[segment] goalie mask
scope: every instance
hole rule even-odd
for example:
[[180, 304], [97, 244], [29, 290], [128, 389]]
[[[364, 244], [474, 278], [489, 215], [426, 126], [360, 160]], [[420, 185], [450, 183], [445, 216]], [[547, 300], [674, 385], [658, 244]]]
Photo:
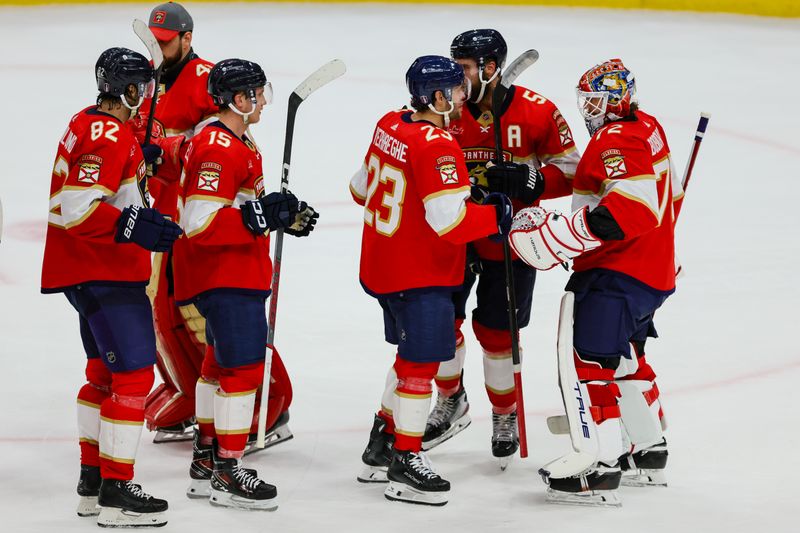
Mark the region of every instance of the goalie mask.
[[636, 103], [636, 89], [634, 75], [625, 67], [620, 59], [612, 59], [593, 67], [583, 74], [576, 89], [578, 100], [578, 108], [585, 121], [589, 133], [593, 135], [600, 127], [609, 122], [622, 119], [630, 115], [632, 104]]

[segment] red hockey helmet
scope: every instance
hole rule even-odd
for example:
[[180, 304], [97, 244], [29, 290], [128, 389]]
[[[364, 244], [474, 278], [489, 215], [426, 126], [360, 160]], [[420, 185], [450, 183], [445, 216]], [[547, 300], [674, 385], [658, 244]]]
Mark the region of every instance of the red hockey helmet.
[[612, 59], [593, 67], [583, 74], [577, 85], [578, 107], [585, 121], [591, 135], [605, 123], [626, 118], [631, 112], [631, 104], [636, 102], [636, 88], [633, 74], [626, 68], [620, 59]]

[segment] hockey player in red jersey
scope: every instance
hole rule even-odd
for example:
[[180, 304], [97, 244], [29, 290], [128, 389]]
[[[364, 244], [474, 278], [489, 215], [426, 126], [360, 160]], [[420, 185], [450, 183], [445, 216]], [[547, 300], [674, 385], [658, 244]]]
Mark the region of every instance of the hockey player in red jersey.
[[60, 142], [52, 174], [49, 215], [42, 274], [42, 293], [63, 293], [79, 315], [81, 337], [87, 357], [86, 383], [78, 392], [78, 419], [82, 465], [77, 493], [82, 497], [78, 509], [79, 516], [98, 516], [98, 525], [112, 527], [137, 527], [165, 525], [167, 502], [144, 493], [133, 481], [133, 468], [143, 423], [146, 397], [153, 385], [156, 351], [150, 303], [145, 290], [150, 274], [150, 251], [168, 251], [182, 230], [148, 205], [146, 167], [141, 149], [127, 121], [136, 112], [153, 80], [153, 70], [145, 56], [124, 48], [110, 48], [99, 57], [95, 70], [99, 94], [96, 104], [73, 116]]
[[[158, 367], [163, 381], [149, 397], [146, 412], [147, 425], [156, 430], [155, 443], [191, 438], [194, 420], [195, 388], [200, 374], [205, 348], [205, 321], [194, 305], [176, 306], [174, 296], [174, 272], [167, 268], [169, 262], [166, 256], [156, 255], [154, 259], [154, 276], [151, 282], [151, 291], [155, 291], [153, 304], [158, 344]], [[167, 136], [172, 150], [185, 151], [187, 145], [176, 146], [182, 139], [189, 140], [207, 124], [217, 119], [218, 109], [208, 92], [208, 75], [214, 63], [199, 57], [192, 47], [194, 24], [192, 17], [181, 4], [170, 2], [153, 7], [147, 22], [165, 55], [155, 114], [155, 137]], [[267, 446], [272, 445], [292, 437], [288, 425], [288, 408], [291, 401], [291, 384], [280, 359], [276, 355], [272, 374], [275, 382], [270, 389], [269, 409], [267, 415]], [[173, 216], [177, 214], [179, 187], [176, 177], [160, 165], [156, 174], [150, 181], [156, 207], [162, 212]], [[139, 136], [143, 138], [152, 100], [144, 102], [136, 122]], [[258, 424], [254, 416], [253, 429]]]
[[[496, 157], [492, 97], [507, 56], [507, 46], [500, 33], [492, 29], [479, 29], [464, 32], [456, 36], [451, 45], [451, 55], [464, 69], [473, 86], [473, 93], [460, 119], [453, 121], [449, 130], [462, 148], [473, 186], [473, 193], [478, 199], [490, 192], [503, 192], [513, 200], [515, 209], [538, 204], [538, 200], [571, 194], [571, 182], [579, 157], [568, 125], [555, 105], [540, 94], [521, 86], [512, 86], [502, 106], [501, 124], [504, 161], [493, 165], [487, 162]], [[505, 273], [502, 246], [488, 239], [481, 239], [469, 245], [468, 261], [463, 288], [455, 294], [457, 350], [455, 359], [441, 364], [436, 376], [438, 395], [426, 427], [423, 448], [429, 449], [452, 437], [470, 424], [469, 407], [462, 377], [466, 348], [460, 329], [466, 317], [466, 301], [477, 280], [477, 306], [472, 313], [472, 328], [482, 348], [485, 385], [492, 407], [493, 432], [490, 447], [503, 466], [519, 447], [518, 439]], [[518, 326], [523, 329], [529, 322], [536, 271], [515, 258], [513, 262], [515, 282]]]
[[241, 461], [250, 430], [257, 390], [262, 383], [266, 351], [267, 329], [265, 302], [270, 290], [271, 264], [269, 253], [269, 232], [282, 228], [290, 235], [306, 236], [313, 230], [318, 214], [290, 193], [265, 193], [261, 154], [246, 134], [247, 125], [260, 121], [262, 109], [271, 99], [272, 89], [259, 65], [242, 59], [227, 59], [216, 64], [209, 75], [209, 91], [219, 111], [219, 120], [208, 125], [190, 143], [185, 163], [181, 197], [181, 224], [187, 235], [176, 243], [173, 259], [176, 301], [181, 305], [194, 304], [205, 319], [205, 334], [208, 345], [196, 391], [196, 412], [199, 428], [190, 469], [191, 483], [186, 495], [193, 498], [209, 498], [212, 505], [264, 510], [277, 508], [275, 487], [259, 479], [255, 470], [242, 468]]
[[[656, 335], [652, 315], [675, 289], [674, 224], [682, 202], [683, 193], [679, 178], [675, 175], [666, 136], [657, 120], [637, 108], [634, 75], [616, 58], [589, 69], [577, 84], [579, 107], [592, 137], [573, 180], [573, 212], [566, 215], [536, 207], [524, 210], [516, 215], [510, 241], [519, 256], [536, 268], [544, 270], [574, 258], [573, 273], [567, 285], [559, 329], [559, 377], [575, 452], [544, 466], [540, 472], [549, 486], [548, 496], [550, 500], [603, 505], [620, 505], [615, 490], [621, 482], [632, 485], [663, 485], [667, 454], [658, 389], [653, 371], [645, 358], [645, 340]], [[591, 415], [583, 416], [583, 402], [588, 403]]]
[[414, 110], [391, 111], [377, 123], [363, 166], [351, 180], [351, 193], [356, 202], [365, 206], [360, 273], [360, 281], [366, 292], [377, 298], [383, 310], [386, 341], [398, 346], [396, 358], [388, 376], [380, 410], [375, 417], [368, 445], [361, 458], [366, 468], [358, 478], [362, 482], [390, 482], [385, 492], [387, 499], [434, 505], [445, 505], [451, 484], [438, 475], [420, 449], [432, 392], [432, 381], [440, 362], [453, 358], [455, 347], [453, 292], [462, 286], [467, 242], [492, 235], [503, 239], [511, 212], [510, 200], [502, 194], [490, 194], [481, 206], [470, 200], [468, 174], [461, 151], [446, 127], [460, 116], [470, 88], [461, 66], [446, 57], [422, 56], [413, 63], [405, 76]]

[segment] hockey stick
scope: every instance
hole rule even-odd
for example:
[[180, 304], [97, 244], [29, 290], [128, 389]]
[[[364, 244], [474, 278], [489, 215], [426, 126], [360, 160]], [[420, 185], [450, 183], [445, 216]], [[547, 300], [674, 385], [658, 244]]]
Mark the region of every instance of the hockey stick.
[[[508, 239], [503, 239], [503, 247], [509, 322], [511, 338], [512, 359], [517, 410], [517, 421], [520, 446], [520, 457], [524, 458], [528, 457], [527, 441], [521, 369], [514, 274], [510, 246]], [[496, 159], [498, 163], [503, 161], [503, 151], [500, 118], [502, 105], [509, 89], [518, 76], [526, 69], [538, 60], [539, 55], [536, 50], [531, 49], [523, 53], [501, 72], [500, 82], [495, 86], [492, 97], [492, 107], [495, 141]]]
[[[344, 74], [347, 66], [341, 60], [335, 59], [319, 68], [298, 85], [289, 97], [280, 190], [282, 194], [288, 191], [290, 164], [296, 114], [300, 105], [304, 101], [314, 92]], [[264, 375], [261, 400], [259, 410], [258, 430], [256, 447], [264, 449], [265, 443], [267, 408], [276, 324], [284, 231], [280, 229], [276, 231], [275, 254], [271, 287], [271, 298], [269, 310], [269, 327], [267, 344], [270, 351], [265, 362]]]
[[683, 191], [685, 192], [688, 186], [699, 150], [700, 146], [705, 134], [707, 126], [711, 116], [709, 113], [701, 112], [692, 147], [690, 156], [685, 169], [681, 183]]
[[155, 111], [158, 100], [161, 74], [164, 59], [163, 54], [157, 40], [146, 23], [136, 18], [133, 22], [133, 28], [134, 32], [140, 39], [147, 49], [151, 57], [155, 71], [154, 84], [154, 91], [151, 102], [144, 141], [145, 145], [149, 143], [152, 133]]

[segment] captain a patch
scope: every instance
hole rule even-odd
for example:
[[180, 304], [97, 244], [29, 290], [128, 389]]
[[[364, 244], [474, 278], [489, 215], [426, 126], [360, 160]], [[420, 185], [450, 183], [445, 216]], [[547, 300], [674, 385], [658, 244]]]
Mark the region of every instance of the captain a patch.
[[600, 156], [603, 161], [605, 171], [608, 178], [617, 178], [627, 174], [627, 169], [624, 161], [624, 157], [620, 151], [615, 149], [604, 151]]
[[457, 173], [456, 158], [452, 156], [442, 156], [436, 160], [436, 169], [439, 171], [442, 183], [446, 185], [457, 184], [459, 181]]

